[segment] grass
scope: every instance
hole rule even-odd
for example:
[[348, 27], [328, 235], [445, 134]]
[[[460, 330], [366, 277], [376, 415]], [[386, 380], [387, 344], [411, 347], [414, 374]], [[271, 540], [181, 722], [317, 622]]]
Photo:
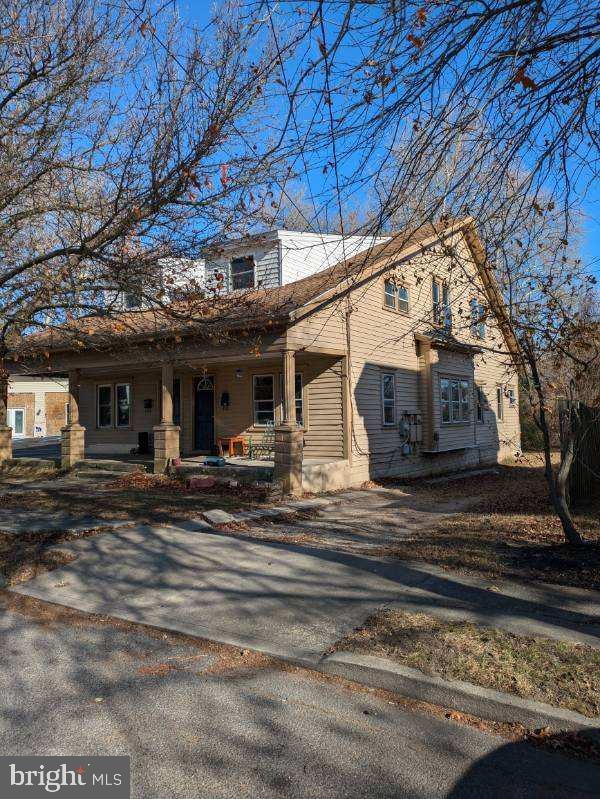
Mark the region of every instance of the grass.
[[407, 666], [448, 679], [460, 680], [576, 711], [590, 717], [600, 716], [600, 651], [590, 647], [545, 639], [519, 636], [499, 629], [483, 627], [464, 622], [444, 622], [424, 613], [409, 613], [397, 610], [382, 610], [370, 617], [364, 625], [336, 644], [334, 650], [348, 650], [385, 657]]
[[498, 474], [481, 476], [435, 485], [424, 485], [422, 481], [410, 484], [410, 491], [418, 495], [426, 495], [431, 502], [453, 496], [474, 496], [474, 501], [467, 512], [460, 513], [410, 541], [397, 543], [378, 549], [377, 554], [396, 558], [426, 561], [446, 569], [483, 575], [487, 577], [546, 582], [595, 589], [600, 588], [600, 497], [596, 497], [587, 507], [575, 509], [574, 519], [587, 544], [584, 549], [576, 549], [565, 544], [561, 525], [550, 504], [540, 456], [530, 455], [520, 460], [498, 467]]

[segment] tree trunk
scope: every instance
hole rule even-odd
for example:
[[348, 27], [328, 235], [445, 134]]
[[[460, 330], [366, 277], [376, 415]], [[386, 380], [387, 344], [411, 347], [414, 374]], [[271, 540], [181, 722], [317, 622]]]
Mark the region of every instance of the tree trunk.
[[537, 421], [543, 436], [545, 465], [545, 476], [548, 484], [551, 501], [562, 525], [565, 538], [568, 544], [575, 546], [583, 546], [583, 540], [573, 521], [566, 497], [566, 490], [567, 482], [574, 455], [574, 432], [571, 418], [569, 428], [569, 439], [567, 449], [562, 455], [558, 474], [555, 478], [551, 460], [551, 453], [550, 434], [545, 409], [545, 399], [534, 359], [528, 358], [534, 380], [534, 384], [539, 403], [539, 417]]

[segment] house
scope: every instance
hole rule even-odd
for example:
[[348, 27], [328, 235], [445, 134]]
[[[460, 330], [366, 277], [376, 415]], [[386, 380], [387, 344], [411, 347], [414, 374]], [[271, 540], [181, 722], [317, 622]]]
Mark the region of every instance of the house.
[[[84, 457], [84, 452], [127, 453], [147, 437], [153, 439], [155, 470], [162, 471], [174, 457], [214, 452], [218, 437], [242, 436], [258, 450], [270, 445], [275, 479], [288, 491], [336, 489], [391, 475], [424, 475], [494, 462], [520, 447], [515, 357], [518, 353], [510, 322], [472, 220], [468, 219], [371, 242], [328, 267], [326, 258], [306, 276], [285, 282], [281, 260], [276, 264], [277, 285], [257, 285], [258, 263], [264, 256], [248, 253], [256, 242], [242, 241], [239, 250], [231, 243], [218, 254], [227, 260], [229, 291], [197, 301], [181, 301], [170, 309], [148, 308], [124, 312], [117, 320], [100, 316], [77, 320], [69, 330], [52, 331], [27, 338], [15, 357], [14, 372], [69, 374], [71, 422], [63, 431], [63, 464], [68, 467]], [[235, 284], [239, 260], [253, 257], [254, 283]]]
[[67, 422], [68, 394], [68, 380], [62, 376], [52, 378], [28, 376], [29, 377], [13, 377], [8, 384], [8, 400], [7, 423], [12, 429], [12, 438], [29, 438], [47, 436], [58, 436]]

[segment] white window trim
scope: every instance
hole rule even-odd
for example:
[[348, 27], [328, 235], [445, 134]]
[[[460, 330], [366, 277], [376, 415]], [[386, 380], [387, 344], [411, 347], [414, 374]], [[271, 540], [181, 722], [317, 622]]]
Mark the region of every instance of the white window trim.
[[[102, 430], [113, 429], [114, 425], [114, 389], [112, 383], [98, 383], [96, 386], [96, 424], [97, 428]], [[111, 393], [110, 398], [110, 406], [111, 417], [110, 424], [106, 425], [100, 425], [100, 414], [99, 391], [102, 388], [109, 388]]]
[[517, 396], [515, 387], [511, 384], [506, 385], [506, 391], [507, 397], [509, 401], [509, 408], [513, 408], [517, 407]]
[[[130, 429], [132, 425], [133, 396], [132, 387], [130, 382], [119, 382], [114, 384], [113, 396], [114, 398], [114, 424], [116, 429]], [[118, 423], [117, 401], [117, 390], [119, 386], [129, 386], [129, 419], [128, 423], [124, 425]]]
[[[12, 436], [15, 438], [26, 438], [26, 408], [22, 407], [17, 407], [13, 408], [7, 408], [7, 420], [8, 422], [8, 417], [12, 417], [11, 422], [8, 426], [12, 428]], [[23, 416], [23, 428], [22, 433], [16, 433], [14, 428], [15, 426], [15, 413], [21, 412]]]
[[[380, 371], [380, 392], [381, 412], [382, 426], [389, 428], [396, 426], [396, 376], [394, 371]], [[390, 422], [385, 420], [385, 413], [386, 401], [388, 404], [391, 400], [384, 398], [384, 378], [387, 376], [391, 377], [394, 391], [392, 401], [393, 417], [393, 421]]]
[[[397, 281], [392, 278], [385, 278], [383, 285], [383, 308], [385, 310], [409, 316], [411, 307], [410, 294], [410, 290], [404, 281]], [[386, 291], [386, 284], [392, 283], [394, 290], [392, 297], [395, 305], [391, 306], [386, 303], [386, 297], [390, 296]], [[407, 306], [406, 310], [400, 307], [400, 300], [398, 294], [399, 289], [405, 289], [407, 296], [406, 302]]]
[[[433, 322], [436, 326], [448, 329], [452, 329], [452, 315], [451, 306], [450, 287], [447, 280], [432, 274], [431, 281], [431, 297]], [[434, 286], [437, 286], [438, 292], [438, 302], [435, 301], [435, 297]], [[446, 296], [446, 302], [444, 302], [444, 293]]]
[[270, 425], [267, 423], [261, 423], [257, 422], [255, 390], [255, 384], [256, 378], [263, 378], [270, 377], [272, 381], [273, 422], [274, 426], [276, 422], [276, 409], [275, 386], [275, 375], [272, 373], [265, 374], [252, 374], [252, 417], [253, 427], [261, 429], [267, 429]]
[[[462, 418], [462, 401], [460, 391], [460, 383], [467, 383], [467, 398], [473, 397], [473, 385], [472, 380], [468, 377], [457, 375], [451, 375], [443, 374], [438, 376], [439, 405], [440, 423], [444, 426], [448, 426], [467, 425], [471, 423], [472, 412], [473, 412], [471, 399], [469, 399], [469, 405], [466, 417]], [[444, 421], [443, 416], [442, 393], [442, 381], [446, 379], [449, 383], [449, 421]], [[452, 400], [452, 385], [453, 381], [459, 383], [459, 410], [461, 417], [457, 419], [453, 419]]]
[[[471, 333], [472, 337], [482, 340], [486, 339], [486, 325], [484, 317], [485, 315], [485, 306], [480, 301], [478, 297], [471, 297], [469, 303], [470, 325]], [[477, 321], [474, 321], [473, 310], [477, 311]], [[473, 307], [474, 302], [476, 304], [475, 309]]]

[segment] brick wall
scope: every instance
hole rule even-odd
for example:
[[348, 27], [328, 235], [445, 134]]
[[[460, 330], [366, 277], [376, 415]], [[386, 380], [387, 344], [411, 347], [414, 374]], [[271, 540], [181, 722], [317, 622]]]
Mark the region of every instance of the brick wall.
[[52, 436], [56, 435], [60, 435], [60, 429], [66, 425], [66, 414], [65, 407], [68, 403], [68, 392], [47, 392], [45, 396], [46, 408], [46, 435]]
[[35, 414], [35, 397], [34, 393], [11, 393], [8, 397], [8, 409], [25, 409], [25, 435], [32, 438], [34, 434]]

